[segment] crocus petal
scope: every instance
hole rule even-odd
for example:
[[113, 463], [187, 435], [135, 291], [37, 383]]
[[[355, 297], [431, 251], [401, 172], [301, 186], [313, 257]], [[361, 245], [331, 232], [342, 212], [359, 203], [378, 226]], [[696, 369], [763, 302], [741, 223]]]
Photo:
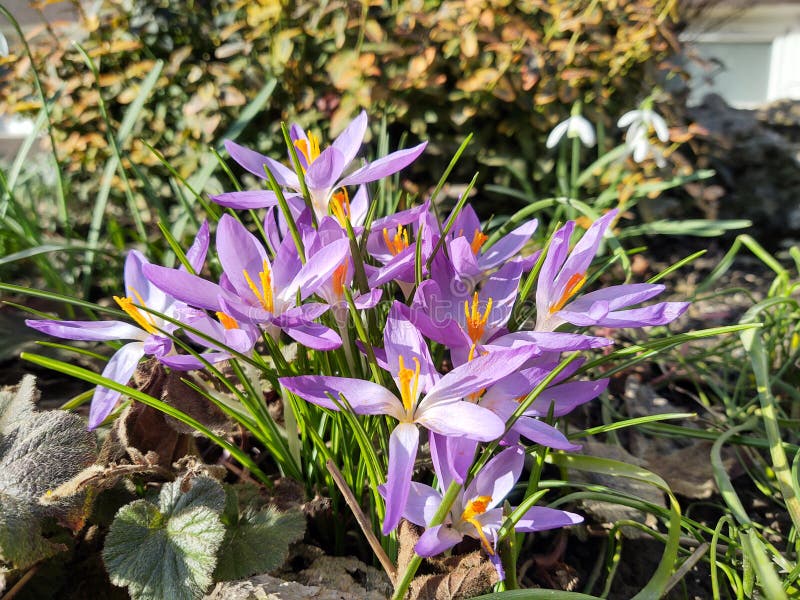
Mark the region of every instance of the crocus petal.
[[151, 264], [147, 264], [143, 269], [144, 273], [151, 282], [168, 294], [176, 299], [196, 307], [208, 310], [220, 310], [219, 297], [225, 294], [219, 285], [187, 272]]
[[561, 122], [555, 126], [548, 136], [546, 143], [546, 148], [551, 149], [558, 145], [558, 144], [564, 135], [567, 131], [570, 125], [569, 119]]
[[516, 530], [526, 532], [542, 531], [557, 528], [583, 523], [583, 517], [574, 513], [559, 510], [546, 507], [535, 506], [528, 510], [518, 522], [515, 527]]
[[362, 144], [367, 127], [367, 112], [362, 110], [357, 117], [350, 122], [347, 127], [343, 130], [332, 144], [342, 155], [345, 166], [349, 165], [355, 157]]
[[690, 303], [682, 302], [664, 302], [636, 309], [610, 312], [601, 318], [594, 318], [584, 313], [574, 313], [566, 311], [562, 311], [564, 319], [576, 325], [598, 325], [606, 327], [640, 327], [662, 325], [672, 322], [688, 309]]
[[329, 304], [311, 302], [303, 305], [291, 308], [285, 311], [279, 316], [275, 318], [274, 322], [280, 326], [292, 326], [307, 321], [313, 321], [322, 315], [330, 309]]
[[235, 217], [225, 214], [220, 219], [217, 230], [216, 243], [219, 260], [226, 274], [234, 288], [241, 297], [251, 299], [255, 304], [257, 300], [244, 275], [245, 270], [254, 282], [258, 282], [258, 275], [263, 269], [263, 263], [267, 258], [266, 251], [260, 242]]
[[377, 305], [382, 296], [382, 289], [372, 289], [369, 293], [357, 295], [353, 300], [355, 307], [360, 310], [369, 309]]
[[[206, 364], [195, 356], [186, 354], [188, 355], [173, 355], [162, 357], [158, 360], [163, 364], [174, 370], [179, 371], [200, 370], [205, 368]], [[204, 360], [211, 364], [215, 364], [231, 357], [230, 353], [221, 352], [201, 353]]]
[[283, 331], [299, 343], [316, 350], [325, 351], [332, 350], [341, 347], [342, 343], [341, 337], [333, 330], [321, 324], [310, 322], [306, 322], [282, 327]]
[[409, 149], [397, 151], [374, 161], [357, 170], [340, 181], [339, 185], [343, 186], [363, 184], [377, 180], [397, 172], [409, 165], [421, 155], [427, 145], [427, 141]]
[[574, 274], [584, 274], [588, 269], [610, 224], [617, 216], [619, 210], [613, 209], [595, 221], [576, 244], [574, 248], [567, 258], [556, 279], [555, 288], [560, 294]]
[[424, 527], [431, 521], [442, 500], [442, 496], [438, 491], [427, 485], [416, 482], [411, 482], [409, 493], [405, 508], [403, 512], [403, 517], [415, 524]]
[[45, 334], [65, 339], [87, 341], [97, 341], [144, 340], [148, 334], [140, 328], [128, 323], [120, 321], [71, 321], [37, 320], [25, 320], [26, 325]]
[[526, 414], [533, 416], [548, 416], [552, 405], [553, 416], [558, 417], [564, 416], [578, 406], [587, 402], [597, 397], [607, 388], [609, 381], [607, 378], [594, 381], [575, 381], [547, 388], [531, 404]]
[[124, 270], [124, 276], [126, 296], [133, 298], [135, 304], [139, 304], [139, 297], [143, 302], [143, 304], [152, 309], [161, 312], [166, 312], [169, 306], [174, 303], [174, 299], [168, 296], [160, 289], [152, 284], [143, 273], [143, 267], [151, 263], [138, 251], [132, 249], [126, 258]]
[[524, 365], [526, 361], [537, 353], [539, 349], [530, 346], [506, 350], [498, 350], [477, 358], [452, 370], [440, 379], [420, 403], [418, 408], [423, 410], [428, 406], [444, 401], [462, 398], [488, 387], [496, 381], [512, 373]]
[[277, 197], [274, 192], [265, 190], [258, 190], [254, 191], [245, 191], [229, 192], [216, 195], [210, 197], [214, 202], [222, 206], [235, 209], [257, 209], [271, 207], [277, 205]]
[[488, 339], [494, 330], [506, 324], [513, 310], [519, 288], [519, 284], [522, 273], [522, 264], [511, 262], [506, 264], [489, 278], [484, 284], [480, 294], [480, 299], [492, 299], [492, 307], [486, 323], [487, 330], [483, 339]]
[[[113, 355], [104, 368], [102, 376], [122, 384], [127, 384], [135, 371], [140, 360], [144, 355], [144, 348], [142, 342], [133, 342], [123, 346]], [[113, 410], [122, 392], [109, 389], [99, 385], [94, 392], [89, 415], [88, 426], [90, 430], [96, 429]]]
[[369, 278], [369, 283], [370, 287], [378, 287], [390, 281], [396, 280], [406, 282], [413, 282], [415, 274], [415, 246], [411, 245], [399, 253], [387, 262], [384, 267], [377, 269]]
[[350, 221], [355, 226], [363, 224], [368, 212], [368, 208], [369, 200], [366, 187], [362, 185], [360, 186], [350, 202]]
[[[203, 221], [191, 246], [185, 253], [187, 261], [195, 272], [199, 272], [202, 268], [206, 257], [210, 242], [209, 224], [207, 219]], [[186, 270], [182, 265], [179, 270]]]
[[[418, 360], [420, 366], [419, 391], [423, 393], [431, 388], [438, 377], [426, 344], [420, 332], [404, 315], [399, 302], [395, 302], [390, 309], [384, 331], [384, 343], [389, 370], [397, 381], [400, 358], [402, 357], [406, 369], [415, 369], [415, 364]], [[417, 398], [411, 398], [412, 402]]]
[[[272, 265], [273, 273], [273, 282], [275, 290], [283, 290], [291, 284], [303, 266], [303, 264], [299, 257], [296, 246], [290, 236], [287, 235], [277, 247], [277, 252]], [[294, 298], [292, 298], [292, 304], [294, 304]]]
[[259, 153], [237, 144], [230, 140], [225, 140], [224, 144], [231, 158], [244, 168], [257, 177], [263, 179], [267, 179], [264, 166], [267, 165], [279, 185], [283, 185], [295, 189], [299, 188], [299, 181], [296, 174], [290, 169], [276, 161]]
[[580, 450], [581, 446], [570, 442], [559, 430], [538, 419], [529, 417], [521, 417], [514, 423], [513, 430], [528, 439], [540, 445], [561, 450], [570, 451]]
[[474, 440], [483, 441], [492, 441], [501, 436], [505, 428], [504, 422], [491, 411], [466, 401], [456, 401], [451, 403], [430, 405], [423, 410], [418, 409], [415, 413], [415, 421], [422, 426], [434, 432], [447, 436], [464, 436]]
[[409, 493], [414, 464], [416, 458], [419, 441], [419, 431], [415, 425], [408, 423], [399, 423], [390, 436], [389, 442], [388, 469], [386, 485], [386, 511], [382, 531], [384, 535], [388, 535], [398, 524], [405, 508]]
[[308, 375], [303, 376], [279, 378], [280, 382], [286, 389], [309, 402], [333, 410], [338, 410], [338, 406], [330, 400], [330, 396], [338, 400], [340, 395], [344, 395], [350, 405], [357, 414], [387, 414], [398, 419], [402, 418], [404, 411], [401, 402], [388, 390], [382, 386], [365, 380], [325, 376]]
[[469, 345], [471, 341], [457, 321], [447, 314], [450, 310], [456, 310], [453, 306], [442, 299], [438, 293], [438, 285], [433, 280], [426, 280], [421, 283], [414, 298], [423, 298], [424, 308], [414, 307], [403, 307], [403, 313], [422, 334], [434, 341], [447, 346], [462, 345]]
[[438, 480], [442, 489], [446, 489], [453, 480], [463, 485], [470, 468], [474, 462], [475, 454], [478, 444], [476, 440], [463, 437], [450, 437], [431, 431], [429, 435], [429, 444], [431, 457]]
[[429, 557], [435, 556], [444, 552], [459, 543], [463, 537], [461, 533], [451, 527], [444, 525], [437, 525], [426, 530], [420, 537], [413, 550], [420, 556]]
[[665, 288], [662, 284], [651, 284], [642, 283], [638, 284], [627, 284], [607, 287], [585, 294], [564, 307], [573, 312], [580, 312], [598, 301], [607, 301], [610, 312], [616, 310], [644, 302], [663, 292]]
[[511, 491], [519, 478], [524, 464], [524, 451], [518, 447], [513, 447], [502, 451], [490, 460], [481, 470], [465, 489], [464, 497], [468, 499], [478, 496], [491, 496], [492, 502], [486, 507], [491, 508], [500, 504]]
[[482, 270], [468, 240], [465, 237], [461, 236], [449, 242], [448, 248], [452, 265], [460, 279], [466, 280], [479, 278], [483, 275]]
[[330, 279], [335, 270], [339, 267], [350, 251], [349, 240], [345, 239], [340, 239], [326, 246], [324, 251], [319, 252], [310, 258], [293, 279], [289, 285], [279, 292], [279, 296], [288, 302], [294, 303], [294, 299], [299, 289], [301, 300], [312, 294], [323, 284]]
[[579, 334], [556, 332], [520, 331], [503, 335], [502, 337], [494, 338], [489, 346], [512, 347], [533, 343], [541, 350], [545, 352], [565, 352], [579, 350], [602, 348], [613, 344], [613, 340], [602, 337]]
[[510, 232], [480, 254], [478, 259], [478, 263], [482, 270], [487, 270], [495, 267], [517, 254], [530, 239], [538, 225], [538, 221], [533, 219]]
[[549, 246], [542, 265], [537, 283], [536, 301], [537, 313], [537, 319], [541, 319], [543, 313], [547, 313], [551, 305], [556, 302], [562, 292], [556, 286], [556, 281], [558, 274], [568, 255], [570, 238], [574, 229], [575, 223], [569, 220], [565, 225], [556, 231], [551, 237]]
[[305, 175], [307, 185], [310, 190], [326, 190], [332, 187], [339, 178], [345, 166], [344, 159], [341, 152], [331, 145], [322, 152], [311, 165]]

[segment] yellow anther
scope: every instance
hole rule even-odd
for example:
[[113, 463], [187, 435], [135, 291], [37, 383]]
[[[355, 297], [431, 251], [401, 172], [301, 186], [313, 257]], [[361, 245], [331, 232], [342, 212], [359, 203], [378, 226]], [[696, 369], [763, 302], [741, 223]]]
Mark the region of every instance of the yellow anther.
[[271, 276], [271, 270], [268, 261], [264, 259], [262, 265], [262, 270], [259, 274], [261, 289], [256, 286], [249, 274], [247, 270], [243, 270], [243, 274], [251, 290], [256, 297], [263, 308], [269, 312], [274, 312], [274, 305]]
[[413, 412], [413, 408], [417, 398], [420, 372], [420, 363], [417, 357], [413, 358], [416, 366], [414, 371], [405, 367], [403, 356], [399, 356], [399, 370], [398, 377], [400, 381], [399, 386], [402, 400], [404, 407], [409, 415]]
[[472, 241], [470, 245], [473, 253], [477, 255], [484, 243], [488, 240], [488, 236], [484, 234], [477, 228], [474, 233]]
[[487, 300], [485, 311], [482, 315], [479, 310], [480, 306], [479, 303], [478, 292], [474, 292], [471, 307], [468, 300], [464, 300], [464, 310], [466, 319], [465, 321], [468, 334], [473, 343], [477, 343], [483, 336], [493, 302], [492, 297]]
[[350, 219], [351, 213], [349, 196], [345, 188], [341, 188], [340, 191], [333, 194], [329, 203], [329, 210], [337, 220], [343, 228], [346, 227], [346, 222]]
[[[123, 298], [115, 295], [114, 299], [123, 311], [124, 311], [144, 330], [151, 334], [159, 334], [152, 315], [142, 313], [137, 306], [134, 305], [134, 299], [130, 297]], [[138, 304], [144, 306], [145, 304], [140, 294], [134, 289], [131, 290], [136, 297]]]
[[216, 314], [220, 322], [226, 330], [239, 329], [239, 325], [237, 321], [231, 316], [221, 311], [217, 311]]
[[301, 139], [295, 141], [295, 147], [302, 153], [306, 160], [307, 165], [310, 166], [320, 154], [319, 140], [312, 132], [307, 132], [308, 141]]
[[388, 249], [393, 256], [397, 255], [409, 246], [408, 231], [402, 226], [398, 226], [394, 238], [390, 237], [388, 230], [384, 227], [383, 232], [383, 236]]
[[478, 496], [468, 502], [461, 516], [462, 520], [473, 525], [485, 549], [490, 555], [494, 555], [494, 551], [484, 533], [480, 522], [475, 518], [485, 513], [492, 500], [492, 496]]
[[582, 287], [585, 283], [586, 279], [586, 274], [575, 273], [569, 279], [562, 295], [557, 302], [551, 305], [548, 313], [552, 314], [562, 309], [567, 303]]

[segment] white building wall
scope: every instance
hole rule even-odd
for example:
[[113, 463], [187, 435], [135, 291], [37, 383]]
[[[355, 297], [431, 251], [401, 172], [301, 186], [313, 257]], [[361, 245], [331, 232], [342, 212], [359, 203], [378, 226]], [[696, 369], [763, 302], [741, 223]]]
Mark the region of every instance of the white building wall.
[[688, 29], [681, 39], [706, 63], [689, 66], [693, 77], [690, 103], [699, 103], [704, 95], [710, 92], [718, 93], [731, 105], [743, 108], [749, 108], [778, 99], [800, 99], [800, 3], [758, 2], [746, 9], [721, 7], [709, 15], [708, 21], [719, 24], [711, 28], [704, 28], [702, 23]]

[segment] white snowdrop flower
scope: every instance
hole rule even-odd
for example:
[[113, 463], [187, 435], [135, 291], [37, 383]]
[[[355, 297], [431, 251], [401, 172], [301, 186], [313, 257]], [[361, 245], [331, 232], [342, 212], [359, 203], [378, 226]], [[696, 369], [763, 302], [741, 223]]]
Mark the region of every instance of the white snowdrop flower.
[[585, 146], [590, 147], [595, 145], [596, 141], [595, 131], [592, 124], [585, 118], [578, 114], [574, 114], [560, 123], [550, 132], [546, 142], [546, 148], [551, 149], [558, 145], [563, 137], [572, 138], [578, 137]]
[[617, 123], [618, 127], [627, 129], [625, 137], [625, 143], [631, 154], [634, 161], [638, 163], [643, 161], [651, 154], [659, 166], [664, 166], [665, 162], [662, 149], [655, 146], [650, 142], [650, 131], [654, 131], [657, 138], [660, 142], [665, 143], [669, 141], [669, 130], [666, 121], [650, 107], [630, 111], [621, 116]]
[[9, 49], [7, 41], [5, 37], [1, 31], [0, 33], [0, 57], [7, 57], [9, 54]]
[[662, 147], [651, 144], [648, 130], [642, 126], [634, 128], [633, 126], [628, 130], [625, 143], [634, 161], [640, 163], [647, 159], [649, 155], [654, 159], [658, 167], [662, 167], [667, 166]]

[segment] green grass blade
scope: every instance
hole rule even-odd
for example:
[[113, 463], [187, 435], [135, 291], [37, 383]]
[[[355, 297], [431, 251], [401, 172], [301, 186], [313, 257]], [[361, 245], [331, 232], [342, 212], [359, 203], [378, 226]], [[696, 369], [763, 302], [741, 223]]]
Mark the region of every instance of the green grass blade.
[[645, 587], [635, 596], [633, 600], [648, 600], [661, 597], [665, 591], [675, 567], [679, 548], [681, 528], [681, 513], [679, 504], [665, 481], [658, 475], [640, 467], [619, 461], [597, 457], [558, 453], [551, 453], [547, 459], [562, 468], [572, 468], [612, 476], [621, 476], [637, 480], [654, 486], [666, 493], [670, 502], [670, 513], [667, 542], [660, 562], [654, 574]]

